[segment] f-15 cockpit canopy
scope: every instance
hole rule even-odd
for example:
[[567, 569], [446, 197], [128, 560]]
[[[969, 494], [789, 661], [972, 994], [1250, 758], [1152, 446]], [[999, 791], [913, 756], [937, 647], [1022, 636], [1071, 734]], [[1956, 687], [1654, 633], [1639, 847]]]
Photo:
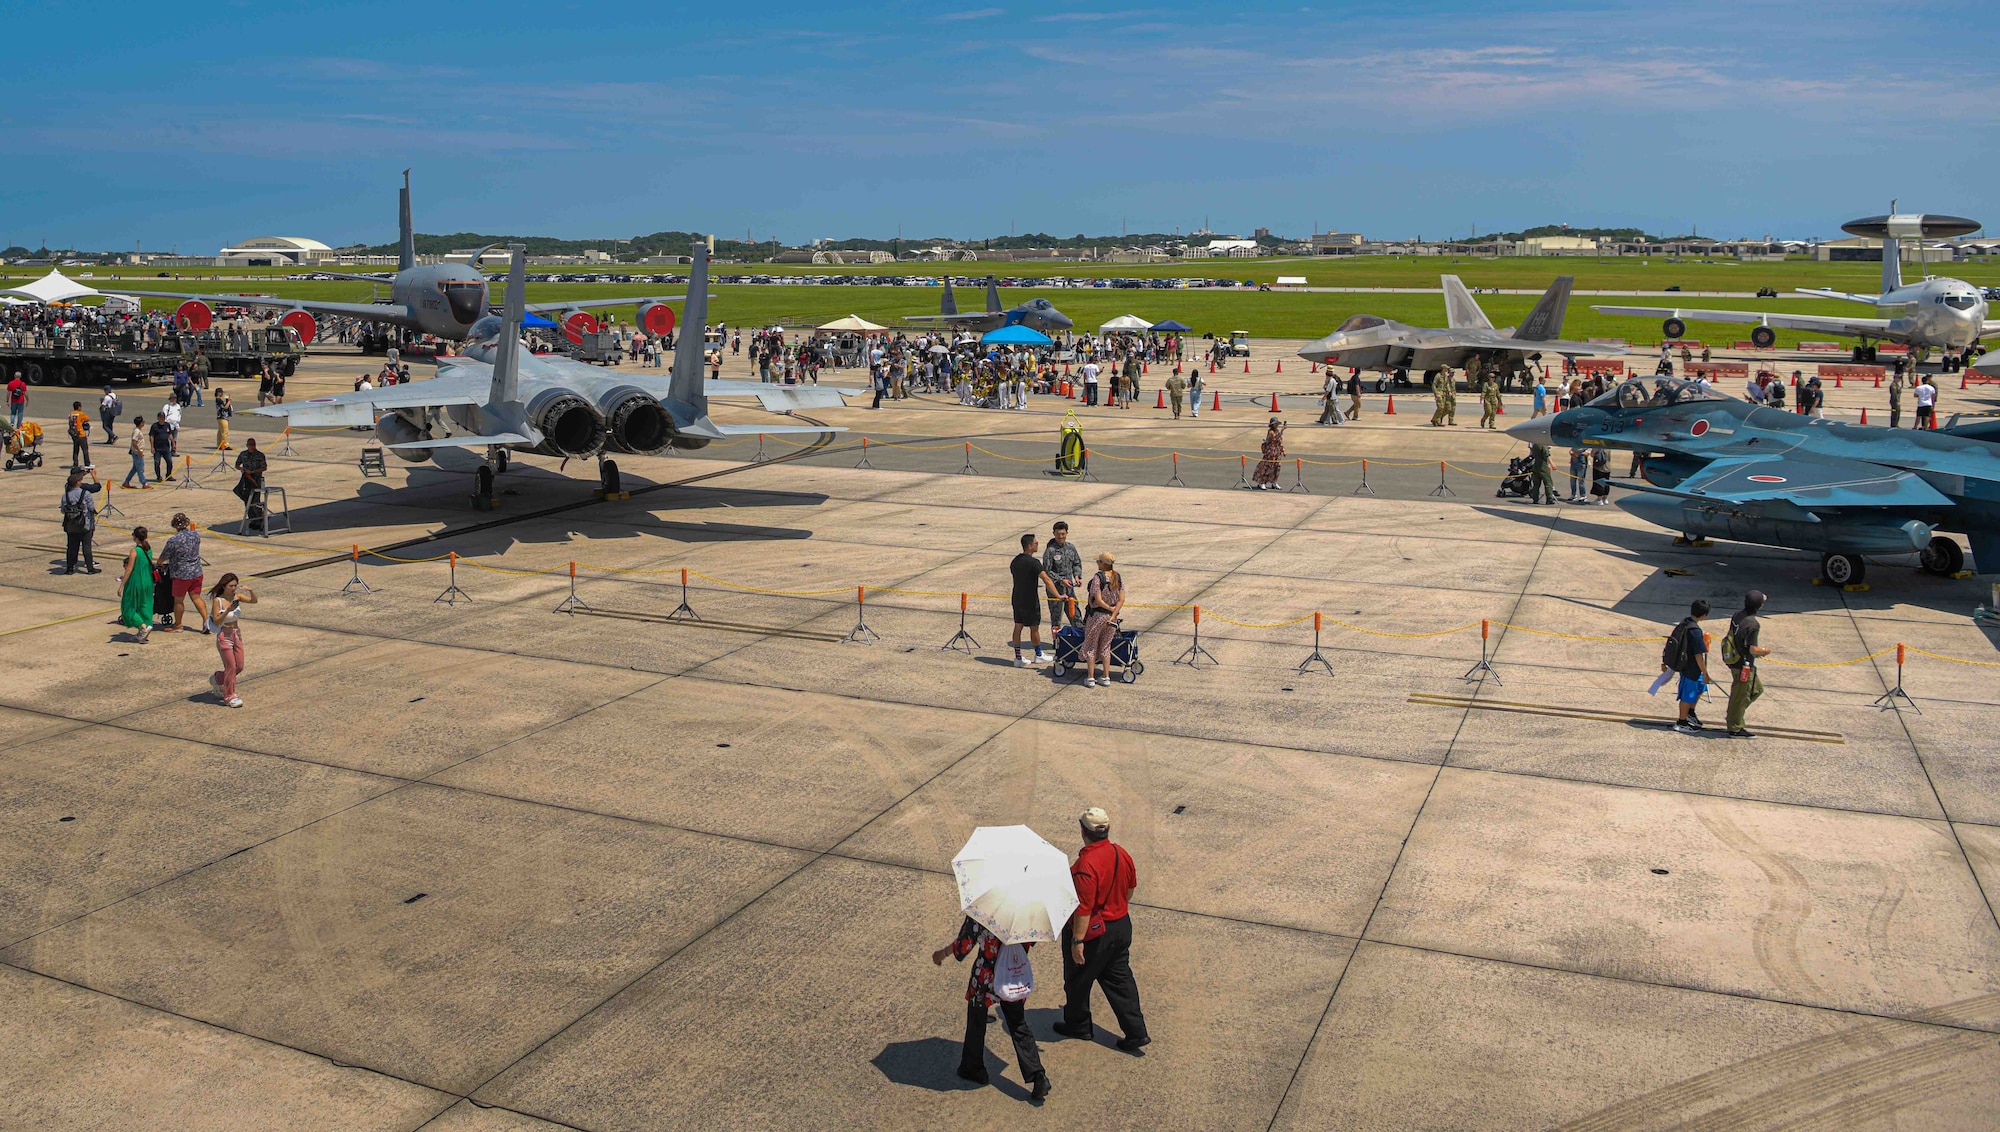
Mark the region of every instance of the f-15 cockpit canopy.
[[1705, 383], [1693, 380], [1657, 377], [1627, 380], [1589, 403], [1590, 407], [1605, 409], [1625, 409], [1663, 406], [1701, 401], [1710, 401], [1727, 399]]
[[1336, 328], [1335, 333], [1342, 333], [1368, 329], [1386, 324], [1386, 320], [1377, 316], [1362, 314], [1357, 314], [1349, 317]]

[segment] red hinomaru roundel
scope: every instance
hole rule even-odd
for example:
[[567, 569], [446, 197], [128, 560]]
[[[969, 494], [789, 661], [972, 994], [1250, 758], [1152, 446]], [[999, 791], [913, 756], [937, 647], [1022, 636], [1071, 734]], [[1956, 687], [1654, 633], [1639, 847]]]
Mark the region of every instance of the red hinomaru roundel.
[[1690, 426], [1690, 434], [1695, 437], [1699, 437], [1705, 434], [1709, 429], [1709, 422], [1705, 419], [1699, 419]]
[[1780, 483], [1787, 482], [1785, 477], [1770, 475], [1751, 475], [1746, 478], [1751, 482], [1764, 483]]

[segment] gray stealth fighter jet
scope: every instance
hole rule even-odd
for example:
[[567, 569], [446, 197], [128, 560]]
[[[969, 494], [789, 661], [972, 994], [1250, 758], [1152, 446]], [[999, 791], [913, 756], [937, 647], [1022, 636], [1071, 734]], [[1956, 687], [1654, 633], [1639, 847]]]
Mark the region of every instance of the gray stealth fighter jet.
[[1517, 375], [1524, 375], [1541, 354], [1586, 355], [1618, 351], [1602, 345], [1559, 340], [1574, 277], [1558, 277], [1518, 328], [1497, 331], [1459, 278], [1454, 275], [1441, 276], [1447, 314], [1447, 328], [1414, 327], [1370, 314], [1353, 314], [1328, 336], [1298, 352], [1301, 357], [1319, 364], [1380, 372], [1404, 382], [1410, 370], [1422, 372], [1426, 380], [1443, 368], [1463, 368], [1476, 357], [1489, 372], [1497, 372], [1503, 385]]
[[695, 245], [686, 302], [686, 323], [676, 344], [671, 376], [665, 381], [647, 374], [615, 371], [561, 357], [533, 355], [519, 337], [525, 310], [524, 249], [517, 245], [509, 274], [504, 316], [486, 316], [472, 326], [464, 356], [440, 358], [436, 378], [262, 407], [253, 412], [310, 427], [372, 426], [384, 447], [406, 461], [423, 462], [438, 448], [485, 448], [488, 469], [481, 486], [490, 485], [490, 472], [504, 471], [509, 450], [567, 459], [612, 453], [657, 454], [670, 448], [695, 449], [734, 435], [840, 433], [841, 428], [803, 425], [717, 425], [708, 416], [709, 396], [755, 396], [768, 411], [841, 406], [843, 393], [857, 396], [862, 390], [774, 385], [761, 382], [703, 380], [708, 271], [707, 248]]
[[1534, 444], [1625, 449], [1643, 454], [1642, 481], [1613, 481], [1636, 492], [1617, 499], [1618, 506], [1654, 524], [1697, 538], [1710, 537], [1821, 553], [1824, 577], [1837, 585], [1862, 581], [1866, 554], [1919, 554], [1923, 569], [1946, 577], [1965, 568], [1963, 548], [1939, 531], [1966, 534], [1978, 572], [2000, 574], [2000, 418], [1984, 418], [1935, 430], [1896, 429], [1839, 423], [1729, 398], [1696, 381], [1653, 378], [1628, 380], [1586, 405], [1514, 425], [1507, 434]]

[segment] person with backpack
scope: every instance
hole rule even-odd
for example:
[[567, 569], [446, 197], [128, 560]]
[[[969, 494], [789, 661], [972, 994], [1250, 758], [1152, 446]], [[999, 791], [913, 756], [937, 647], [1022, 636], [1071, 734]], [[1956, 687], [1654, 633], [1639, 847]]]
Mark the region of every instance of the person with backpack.
[[[996, 988], [996, 967], [1024, 965], [1033, 943], [1004, 944], [992, 933], [969, 916], [964, 919], [955, 940], [932, 953], [933, 964], [941, 966], [947, 955], [962, 961], [969, 955], [974, 957], [965, 994], [967, 1002], [966, 1026], [957, 1076], [983, 1086], [991, 1080], [984, 1063], [988, 1007], [998, 1007], [1004, 1027], [1014, 1045], [1017, 1065], [1024, 1081], [1032, 1085], [1031, 1099], [1039, 1105], [1051, 1092], [1050, 1080], [1041, 1062], [1039, 1047], [1025, 1017], [1025, 995], [1012, 1000], [1002, 995], [1016, 993], [1020, 984], [1004, 977]], [[1032, 990], [1031, 977], [1026, 988]]]
[[68, 417], [68, 431], [72, 444], [72, 468], [92, 468], [89, 446], [89, 435], [90, 421], [80, 401], [73, 401], [71, 411]]
[[1662, 653], [1661, 672], [1678, 674], [1676, 730], [1686, 734], [1698, 733], [1705, 728], [1696, 711], [1696, 705], [1708, 684], [1707, 660], [1708, 640], [1699, 623], [1711, 612], [1710, 602], [1697, 598], [1691, 605], [1689, 616], [1683, 619], [1667, 637]]
[[1771, 650], [1759, 644], [1761, 625], [1758, 614], [1766, 600], [1766, 595], [1757, 589], [1746, 592], [1743, 608], [1731, 617], [1730, 627], [1723, 639], [1721, 649], [1723, 662], [1731, 668], [1732, 684], [1727, 711], [1727, 735], [1732, 738], [1753, 738], [1754, 734], [1746, 728], [1747, 709], [1764, 691], [1756, 666], [1756, 659], [1770, 655]]
[[1095, 1033], [1089, 1005], [1093, 987], [1100, 987], [1123, 1035], [1115, 1044], [1122, 1051], [1135, 1053], [1151, 1042], [1130, 960], [1133, 933], [1129, 912], [1129, 895], [1136, 887], [1136, 864], [1125, 849], [1110, 840], [1110, 817], [1104, 809], [1091, 806], [1080, 815], [1079, 824], [1083, 844], [1070, 871], [1080, 904], [1062, 933], [1065, 999], [1062, 1021], [1052, 1027], [1058, 1035], [1090, 1041]]
[[122, 401], [115, 392], [112, 386], [108, 385], [104, 387], [99, 407], [99, 415], [105, 431], [105, 442], [114, 444], [117, 439], [115, 435], [115, 425], [123, 409]]
[[65, 574], [74, 574], [80, 551], [87, 575], [100, 573], [94, 562], [92, 543], [96, 526], [96, 509], [91, 496], [103, 489], [93, 468], [77, 467], [70, 470], [60, 505], [63, 528], [67, 538]]

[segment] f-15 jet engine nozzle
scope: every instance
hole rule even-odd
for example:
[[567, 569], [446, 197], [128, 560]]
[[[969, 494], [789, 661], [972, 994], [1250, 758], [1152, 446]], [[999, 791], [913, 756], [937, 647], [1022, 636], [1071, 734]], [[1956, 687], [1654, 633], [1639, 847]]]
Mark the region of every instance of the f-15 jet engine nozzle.
[[583, 457], [595, 454], [603, 447], [607, 427], [599, 411], [580, 395], [570, 390], [554, 389], [545, 391], [531, 401], [527, 408], [526, 419], [543, 437], [540, 449], [551, 455], [566, 457]]
[[635, 387], [626, 386], [614, 389], [599, 399], [609, 425], [610, 445], [620, 451], [637, 454], [656, 454], [672, 446], [675, 433], [671, 416], [663, 405], [654, 397]]

